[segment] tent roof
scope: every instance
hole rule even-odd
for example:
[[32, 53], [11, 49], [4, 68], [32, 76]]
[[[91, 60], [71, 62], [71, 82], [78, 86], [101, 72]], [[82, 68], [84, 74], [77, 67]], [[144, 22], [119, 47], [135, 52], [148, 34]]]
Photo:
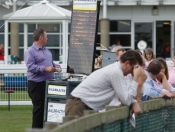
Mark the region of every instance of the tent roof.
[[14, 13], [7, 14], [2, 17], [2, 18], [6, 20], [8, 19], [9, 22], [18, 21], [16, 22], [28, 21], [32, 21], [37, 22], [37, 20], [40, 21], [45, 20], [49, 21], [56, 20], [66, 20], [71, 18], [71, 11], [68, 10], [58, 6], [52, 4], [48, 1], [46, 0], [44, 0], [40, 2], [39, 3], [32, 6], [31, 6], [18, 10]]

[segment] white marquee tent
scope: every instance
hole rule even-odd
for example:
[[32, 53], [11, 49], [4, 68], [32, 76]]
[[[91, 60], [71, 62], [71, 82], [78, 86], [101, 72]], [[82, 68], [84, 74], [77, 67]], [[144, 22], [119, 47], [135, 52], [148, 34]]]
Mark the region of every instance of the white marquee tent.
[[58, 6], [52, 4], [48, 1], [47, 0], [43, 0], [37, 4], [21, 9], [16, 11], [16, 12], [4, 15], [3, 18], [5, 21], [5, 57], [4, 55], [5, 64], [8, 64], [8, 39], [8, 23], [12, 22], [17, 23], [24, 23], [24, 53], [27, 49], [28, 37], [27, 35], [28, 29], [28, 24], [35, 23], [48, 23], [46, 24], [53, 23], [62, 23], [62, 30], [63, 54], [63, 63], [65, 63], [67, 62], [68, 50], [68, 22], [70, 21], [71, 17], [71, 11], [68, 10]]

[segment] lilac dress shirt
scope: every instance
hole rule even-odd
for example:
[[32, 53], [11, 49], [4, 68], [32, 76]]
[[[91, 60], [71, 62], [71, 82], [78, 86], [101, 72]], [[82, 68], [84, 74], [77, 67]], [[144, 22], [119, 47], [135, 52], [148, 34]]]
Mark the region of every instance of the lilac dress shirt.
[[44, 47], [42, 49], [37, 46], [37, 45], [33, 43], [33, 45], [25, 52], [24, 57], [25, 63], [27, 67], [27, 72], [28, 80], [36, 82], [40, 82], [45, 81], [48, 79], [53, 79], [54, 77], [54, 73], [52, 72], [46, 72], [44, 71], [45, 67], [51, 66], [55, 67], [57, 65], [53, 63], [53, 60], [52, 55], [50, 51]]

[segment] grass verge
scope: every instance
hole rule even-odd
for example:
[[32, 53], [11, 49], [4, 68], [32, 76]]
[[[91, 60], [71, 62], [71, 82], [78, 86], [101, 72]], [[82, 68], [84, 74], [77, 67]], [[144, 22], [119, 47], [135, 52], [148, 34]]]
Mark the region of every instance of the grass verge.
[[0, 106], [0, 132], [24, 132], [26, 128], [30, 128], [31, 127], [32, 119], [32, 106], [28, 105], [30, 106], [11, 106], [11, 110], [9, 112], [7, 106]]
[[[14, 89], [14, 93], [11, 93], [10, 96], [10, 100], [13, 101], [30, 101], [31, 100], [28, 95], [27, 91], [20, 91], [16, 90], [16, 92]], [[5, 91], [0, 91], [0, 101], [7, 101], [8, 99], [8, 94], [6, 93], [3, 92]]]

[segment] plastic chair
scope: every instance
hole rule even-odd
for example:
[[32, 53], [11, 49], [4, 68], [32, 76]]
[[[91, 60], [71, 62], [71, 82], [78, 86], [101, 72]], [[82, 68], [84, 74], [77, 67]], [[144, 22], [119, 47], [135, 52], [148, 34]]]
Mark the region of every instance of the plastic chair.
[[11, 55], [11, 63], [13, 64], [17, 64], [18, 62], [18, 57], [14, 55]]

